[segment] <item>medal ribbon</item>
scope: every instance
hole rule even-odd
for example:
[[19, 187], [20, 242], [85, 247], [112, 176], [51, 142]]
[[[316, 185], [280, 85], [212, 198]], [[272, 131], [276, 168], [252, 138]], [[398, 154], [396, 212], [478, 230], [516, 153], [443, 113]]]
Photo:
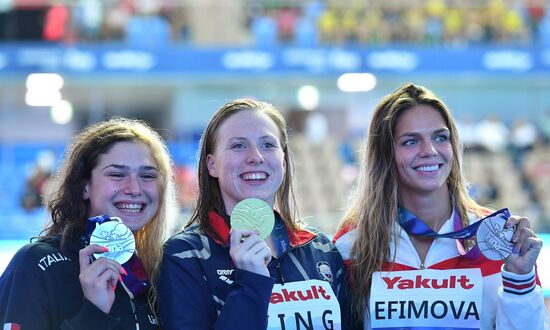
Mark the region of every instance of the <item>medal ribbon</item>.
[[86, 246], [89, 245], [91, 236], [93, 232], [97, 225], [101, 224], [108, 221], [112, 221], [108, 215], [104, 214], [105, 215], [101, 215], [89, 218], [88, 219], [85, 226], [85, 233], [81, 238], [81, 239]]
[[[126, 271], [128, 275], [121, 275], [122, 280], [126, 286], [132, 293], [136, 297], [140, 296], [147, 292], [150, 287], [150, 283], [147, 277], [147, 274], [141, 262], [136, 253], [134, 253], [130, 259], [125, 263], [122, 266]], [[89, 245], [91, 235], [98, 224], [101, 224], [108, 221], [115, 221], [105, 214], [89, 218], [85, 227], [85, 233], [81, 238], [85, 245]]]
[[275, 211], [275, 224], [272, 232], [275, 246], [278, 250], [278, 255], [280, 256], [288, 250], [290, 246], [290, 239], [285, 225], [283, 221]]
[[499, 210], [464, 228], [462, 222], [458, 209], [454, 208], [453, 225], [455, 231], [442, 234], [437, 233], [434, 231], [420, 219], [410, 211], [403, 207], [399, 207], [398, 216], [399, 224], [407, 233], [415, 235], [433, 238], [451, 238], [457, 240], [457, 247], [460, 254], [465, 255], [467, 254], [475, 257], [479, 255], [479, 250], [476, 246], [466, 253], [466, 249], [463, 240], [471, 238], [476, 235], [477, 230], [480, 225], [485, 219], [493, 217], [501, 213], [508, 219], [510, 216], [509, 210], [505, 208]]

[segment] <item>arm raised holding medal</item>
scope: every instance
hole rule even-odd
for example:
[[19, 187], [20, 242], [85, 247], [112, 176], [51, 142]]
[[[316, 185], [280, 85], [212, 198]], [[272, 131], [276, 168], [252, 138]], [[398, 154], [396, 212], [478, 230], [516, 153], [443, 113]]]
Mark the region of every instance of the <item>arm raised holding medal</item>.
[[165, 230], [171, 218], [176, 216], [172, 162], [162, 138], [150, 127], [142, 121], [119, 118], [113, 118], [87, 127], [75, 137], [68, 147], [62, 163], [49, 184], [45, 197], [45, 206], [52, 219], [40, 236], [17, 252], [0, 279], [0, 324], [9, 329], [160, 329], [156, 314], [156, 292], [154, 285], [162, 253], [162, 243], [165, 238]]
[[462, 149], [454, 120], [448, 107], [429, 89], [410, 83], [406, 83], [384, 98], [374, 110], [366, 139], [360, 173], [354, 199], [335, 236], [335, 244], [350, 264], [353, 312], [356, 319], [363, 321], [365, 329], [392, 328], [499, 329], [549, 329], [541, 288], [536, 273], [535, 263], [543, 244], [530, 228], [528, 219], [509, 215], [507, 208], [495, 211], [480, 205], [469, 196], [465, 179], [462, 174]]
[[270, 104], [248, 99], [240, 99], [225, 104], [213, 116], [206, 128], [201, 139], [198, 169], [199, 192], [196, 208], [185, 230], [166, 241], [159, 286], [160, 313], [163, 326], [170, 329], [290, 329], [298, 325], [310, 329], [351, 329], [349, 314], [347, 278], [342, 259], [335, 247], [325, 235], [306, 227], [297, 220], [292, 192], [292, 168], [285, 122], [281, 114]]
[[95, 253], [99, 253], [106, 252], [107, 248], [98, 245], [92, 244], [79, 251], [79, 259], [80, 269], [79, 280], [83, 291], [84, 297], [104, 312], [108, 314], [110, 311], [115, 299], [115, 289], [121, 275], [123, 274], [127, 275], [123, 267], [116, 261], [106, 258], [101, 258], [90, 264], [91, 257]]

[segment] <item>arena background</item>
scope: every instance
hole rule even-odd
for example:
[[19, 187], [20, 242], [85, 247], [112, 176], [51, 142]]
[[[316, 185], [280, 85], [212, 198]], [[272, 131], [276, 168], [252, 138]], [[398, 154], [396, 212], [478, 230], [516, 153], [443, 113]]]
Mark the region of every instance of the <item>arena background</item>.
[[195, 0], [76, 0], [72, 1], [2, 0], [0, 10], [0, 273], [18, 248], [39, 233], [47, 217], [41, 206], [40, 194], [71, 136], [85, 125], [115, 115], [145, 119], [167, 139], [176, 164], [182, 210], [176, 229], [183, 225], [194, 206], [195, 178], [195, 155], [200, 134], [212, 113], [226, 101], [240, 97], [251, 97], [271, 102], [284, 113], [292, 130], [291, 146], [295, 155], [297, 198], [301, 216], [309, 223], [333, 235], [357, 173], [360, 146], [374, 106], [385, 95], [407, 81], [427, 86], [444, 100], [456, 116], [465, 146], [464, 168], [477, 201], [496, 208], [508, 207], [515, 214], [527, 215], [546, 244], [539, 259], [538, 268], [546, 296], [550, 298], [550, 20], [547, 0], [492, 0], [470, 1], [446, 0], [325, 1]]

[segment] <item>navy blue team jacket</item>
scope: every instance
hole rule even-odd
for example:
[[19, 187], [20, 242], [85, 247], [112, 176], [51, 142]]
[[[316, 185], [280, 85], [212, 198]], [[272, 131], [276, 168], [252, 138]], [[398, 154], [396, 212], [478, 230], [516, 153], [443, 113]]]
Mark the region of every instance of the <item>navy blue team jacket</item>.
[[[290, 246], [287, 251], [269, 263], [270, 278], [236, 268], [230, 258], [228, 243], [230, 230], [227, 216], [223, 217], [212, 211], [209, 216], [212, 226], [221, 239], [216, 239], [203, 233], [197, 225], [193, 225], [166, 241], [159, 283], [158, 283], [161, 323], [164, 329], [266, 329], [269, 302], [273, 285], [292, 282], [316, 279], [329, 281], [340, 303], [342, 324], [342, 329], [351, 329], [347, 276], [341, 256], [330, 240], [320, 232], [305, 229], [292, 233], [288, 231]], [[328, 263], [332, 274], [326, 274], [326, 267]]]

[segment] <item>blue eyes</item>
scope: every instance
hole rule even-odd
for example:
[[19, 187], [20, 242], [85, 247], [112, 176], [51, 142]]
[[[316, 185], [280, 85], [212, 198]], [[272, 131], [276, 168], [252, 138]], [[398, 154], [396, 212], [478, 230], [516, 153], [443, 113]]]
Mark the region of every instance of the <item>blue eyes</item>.
[[[277, 145], [274, 143], [270, 142], [266, 142], [260, 145], [260, 149], [270, 149], [277, 148]], [[230, 145], [230, 149], [235, 150], [243, 150], [247, 148], [247, 146], [243, 143], [235, 143], [237, 144]]]
[[[159, 176], [155, 173], [142, 173], [144, 174], [139, 174], [139, 177], [144, 180], [154, 180]], [[127, 176], [126, 173], [120, 172], [116, 172], [108, 174], [109, 177], [119, 180], [124, 178]]]
[[[415, 138], [411, 138], [403, 141], [402, 144], [404, 146], [411, 146], [415, 145], [419, 143], [419, 139]], [[449, 140], [449, 136], [444, 134], [440, 135], [438, 135], [433, 138], [434, 141], [440, 143], [445, 142]]]

